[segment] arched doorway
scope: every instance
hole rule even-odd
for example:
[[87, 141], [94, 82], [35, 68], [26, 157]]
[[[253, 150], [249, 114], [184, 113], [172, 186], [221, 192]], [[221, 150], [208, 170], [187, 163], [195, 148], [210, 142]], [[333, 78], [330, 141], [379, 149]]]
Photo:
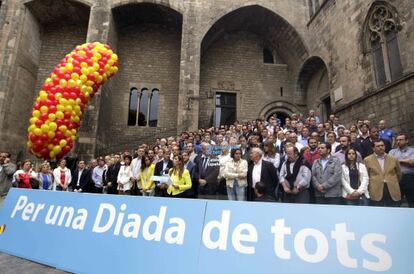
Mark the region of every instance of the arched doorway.
[[332, 108], [331, 101], [330, 93], [329, 76], [329, 72], [325, 62], [319, 57], [314, 56], [306, 61], [303, 65], [299, 74], [297, 85], [297, 93], [302, 94], [306, 98], [306, 102], [308, 110], [313, 109], [319, 117], [320, 116], [324, 120], [329, 117]]
[[284, 127], [286, 118], [291, 117], [289, 116], [291, 115], [284, 111], [279, 111], [272, 112], [264, 119], [269, 120], [269, 118], [273, 116], [274, 117], [277, 119], [279, 126]]

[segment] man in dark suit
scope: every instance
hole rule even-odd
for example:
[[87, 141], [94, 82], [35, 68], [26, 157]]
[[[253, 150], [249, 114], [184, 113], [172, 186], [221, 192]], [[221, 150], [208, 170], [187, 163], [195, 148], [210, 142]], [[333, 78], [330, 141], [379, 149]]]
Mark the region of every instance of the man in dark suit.
[[276, 196], [275, 191], [277, 186], [279, 182], [276, 169], [273, 164], [262, 159], [263, 153], [262, 149], [256, 148], [252, 148], [250, 155], [251, 162], [248, 167], [247, 179], [248, 183], [247, 192], [247, 201], [255, 201], [255, 194], [254, 190], [256, 183], [261, 182], [265, 183], [266, 189], [266, 194], [274, 197]]
[[197, 198], [198, 196], [198, 183], [197, 179], [198, 177], [196, 173], [196, 165], [190, 159], [189, 154], [187, 151], [183, 151], [182, 154], [183, 159], [184, 163], [184, 168], [188, 170], [190, 174], [192, 183], [192, 188], [186, 191], [185, 192], [185, 196], [189, 198]]
[[[170, 159], [170, 150], [166, 147], [163, 149], [162, 160], [158, 162], [155, 166], [154, 174], [155, 176], [159, 176], [168, 175], [169, 169], [173, 167], [173, 163]], [[157, 181], [154, 181], [155, 185], [155, 196], [161, 197], [165, 197], [168, 196], [167, 192], [166, 192], [168, 185], [161, 183]]]
[[118, 175], [121, 165], [120, 160], [120, 156], [121, 155], [117, 154], [114, 157], [115, 159], [114, 163], [110, 165], [106, 171], [104, 184], [106, 186], [108, 195], [109, 194], [118, 194], [118, 190], [117, 189], [118, 185], [117, 180]]
[[200, 196], [200, 198], [207, 199], [215, 199], [218, 185], [219, 166], [219, 162], [218, 158], [213, 156], [209, 155], [210, 144], [203, 142], [201, 145], [201, 153], [195, 158], [194, 162], [196, 166], [197, 177], [198, 187], [198, 193]]
[[94, 184], [92, 180], [92, 170], [88, 169], [86, 169], [85, 161], [81, 160], [78, 163], [78, 168], [73, 172], [72, 176], [72, 180], [69, 186], [70, 187], [71, 187], [74, 192], [92, 192], [92, 188]]

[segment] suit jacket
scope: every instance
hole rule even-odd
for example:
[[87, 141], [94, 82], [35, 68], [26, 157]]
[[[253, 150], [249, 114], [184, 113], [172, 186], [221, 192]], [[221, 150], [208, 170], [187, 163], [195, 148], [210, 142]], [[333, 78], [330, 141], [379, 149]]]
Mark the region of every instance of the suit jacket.
[[190, 160], [188, 161], [186, 169], [189, 171], [192, 183], [192, 188], [186, 191], [185, 192], [185, 196], [191, 198], [197, 198], [198, 194], [198, 177], [195, 163]]
[[105, 185], [107, 185], [109, 181], [110, 183], [111, 181], [112, 185], [111, 187], [108, 187], [107, 192], [109, 194], [117, 194], [118, 192], [117, 188], [118, 186], [117, 179], [121, 164], [122, 163], [118, 162], [114, 164], [109, 166], [106, 171], [105, 174], [104, 186]]
[[206, 195], [215, 195], [217, 191], [218, 187], [218, 177], [220, 168], [219, 163], [219, 158], [210, 156], [208, 158], [208, 164], [207, 162], [206, 167], [204, 175], [202, 171], [203, 159], [202, 154], [200, 154], [195, 158], [194, 162], [196, 166], [197, 184], [199, 179], [205, 179], [207, 183], [203, 186], [199, 186], [199, 193]]
[[[277, 170], [272, 163], [268, 162], [269, 161], [262, 160], [261, 176], [260, 181], [266, 184], [266, 192], [265, 194], [275, 197], [275, 190], [278, 185], [279, 181], [277, 174]], [[248, 185], [247, 192], [247, 197], [248, 201], [254, 201], [255, 199], [255, 194], [253, 188], [253, 177], [252, 179], [254, 163], [252, 162], [248, 165], [247, 180]]]
[[[92, 192], [92, 186], [94, 186], [94, 184], [92, 180], [92, 170], [88, 169], [84, 169], [81, 175], [81, 177], [79, 181], [79, 186], [82, 190], [82, 192]], [[78, 178], [78, 170], [76, 170], [73, 172], [72, 179], [70, 185], [72, 188], [73, 190], [77, 184]]]
[[0, 197], [6, 195], [11, 187], [12, 187], [12, 183], [13, 175], [16, 170], [16, 165], [15, 165], [11, 163], [7, 163], [9, 164], [4, 164], [2, 169], [0, 172]]
[[[326, 164], [324, 169], [321, 161], [322, 159], [320, 158], [315, 161], [312, 167], [312, 183], [315, 190], [315, 197], [330, 197], [328, 198], [336, 197], [342, 197], [342, 166], [339, 159], [333, 156], [329, 156], [328, 162]], [[317, 188], [320, 184], [323, 186], [326, 192], [324, 193], [318, 191]]]
[[375, 154], [373, 154], [365, 158], [364, 162], [368, 172], [369, 176], [369, 183], [368, 188], [371, 200], [376, 201], [382, 200], [383, 196], [384, 183], [386, 182], [391, 198], [395, 201], [401, 201], [401, 195], [399, 183], [402, 176], [400, 165], [397, 159], [387, 154], [385, 155], [384, 164], [384, 171], [382, 171], [381, 167], [377, 159]]

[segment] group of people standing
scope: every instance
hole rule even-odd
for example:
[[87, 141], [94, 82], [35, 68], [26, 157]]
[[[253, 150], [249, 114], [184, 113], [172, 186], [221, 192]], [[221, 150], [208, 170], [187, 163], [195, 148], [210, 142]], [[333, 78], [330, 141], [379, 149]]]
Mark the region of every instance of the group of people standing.
[[[66, 167], [66, 161], [62, 159], [52, 171], [48, 162], [43, 163], [38, 172], [34, 172], [29, 161], [24, 162], [21, 169], [14, 172], [7, 154], [3, 152], [0, 157], [1, 170], [0, 181], [11, 177], [14, 186], [25, 188], [38, 188], [48, 190], [168, 197], [220, 199], [275, 202], [391, 206], [400, 206], [404, 196], [410, 207], [414, 207], [414, 149], [408, 146], [408, 138], [406, 134], [395, 134], [393, 130], [385, 127], [385, 121], [381, 120], [377, 127], [371, 127], [369, 121], [358, 120], [356, 124], [347, 128], [339, 123], [339, 117], [332, 115], [324, 124], [311, 110], [307, 118], [295, 114], [283, 121], [272, 115], [267, 121], [260, 119], [244, 124], [237, 123], [219, 128], [201, 129], [196, 132], [185, 132], [176, 138], [157, 138], [153, 147], [143, 143], [133, 154], [127, 152], [117, 153], [94, 159], [87, 164], [82, 160], [78, 161], [76, 169], [72, 170]], [[5, 189], [3, 182], [1, 188]]]

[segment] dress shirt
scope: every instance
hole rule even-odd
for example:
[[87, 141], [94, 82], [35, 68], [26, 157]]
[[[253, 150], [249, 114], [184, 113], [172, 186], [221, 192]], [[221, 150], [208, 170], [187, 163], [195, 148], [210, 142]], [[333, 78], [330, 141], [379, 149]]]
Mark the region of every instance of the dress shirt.
[[376, 154], [374, 154], [379, 163], [380, 166], [382, 171], [384, 172], [385, 154], [381, 156], [380, 156]]
[[[414, 160], [414, 148], [410, 147], [407, 147], [403, 149], [398, 148], [394, 149], [392, 149], [388, 154], [398, 159], [399, 160]], [[405, 164], [402, 164], [401, 166], [401, 170], [402, 174], [406, 175], [407, 174], [414, 174], [414, 166], [409, 166]]]
[[326, 165], [329, 160], [329, 157], [325, 157], [327, 158], [320, 158], [320, 162], [323, 168], [323, 171], [325, 169]]
[[261, 158], [257, 163], [254, 163], [254, 165], [252, 173], [252, 183], [253, 183], [252, 187], [254, 188], [257, 182], [260, 182], [261, 178], [262, 160]]
[[78, 170], [78, 173], [77, 186], [81, 185], [80, 184], [80, 180], [82, 173], [84, 169], [80, 170]]

